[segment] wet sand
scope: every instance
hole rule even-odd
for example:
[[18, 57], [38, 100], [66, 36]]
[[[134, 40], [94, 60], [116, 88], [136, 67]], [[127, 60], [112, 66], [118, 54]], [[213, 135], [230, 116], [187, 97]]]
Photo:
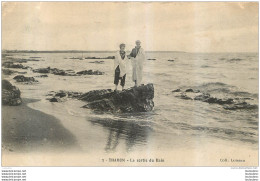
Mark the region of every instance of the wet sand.
[[39, 152], [48, 151], [57, 152], [65, 151], [72, 148], [77, 148], [77, 142], [75, 138], [61, 123], [58, 119], [52, 116], [36, 110], [32, 109], [26, 105], [29, 103], [35, 102], [38, 100], [30, 99], [23, 99], [22, 105], [18, 106], [2, 106], [2, 149], [3, 153], [7, 153], [11, 152], [15, 153], [28, 152]]
[[[170, 137], [155, 136], [151, 134], [146, 138], [150, 145], [137, 148], [136, 141], [137, 137], [144, 139], [146, 133], [143, 129], [141, 130], [142, 135], [137, 134], [138, 128], [132, 124], [113, 124], [107, 119], [102, 128], [92, 122], [84, 121], [66, 114], [64, 110], [55, 118], [43, 109], [45, 113], [31, 108], [26, 105], [30, 103], [30, 106], [36, 106], [33, 104], [40, 104], [36, 100], [24, 99], [23, 105], [13, 107], [7, 106], [3, 106], [2, 123], [2, 165], [5, 166], [254, 166], [258, 165], [258, 149], [249, 149], [245, 146], [232, 145], [228, 142], [219, 141], [213, 142], [206, 142], [195, 136], [189, 143], [185, 143], [185, 139], [178, 136], [171, 136], [172, 144], [169, 144], [167, 150], [165, 146]], [[237, 159], [246, 160], [243, 162], [231, 162], [230, 159]], [[129, 152], [124, 150], [129, 147], [129, 143], [134, 149]], [[184, 142], [185, 147], [181, 147], [179, 142]], [[62, 108], [54, 106], [52, 111]], [[156, 160], [153, 162], [149, 162], [150, 159]], [[220, 161], [226, 159], [230, 161]], [[114, 159], [120, 159], [116, 162]], [[193, 147], [186, 145], [194, 145]], [[157, 163], [156, 159], [160, 160]], [[125, 136], [118, 136], [121, 134]]]

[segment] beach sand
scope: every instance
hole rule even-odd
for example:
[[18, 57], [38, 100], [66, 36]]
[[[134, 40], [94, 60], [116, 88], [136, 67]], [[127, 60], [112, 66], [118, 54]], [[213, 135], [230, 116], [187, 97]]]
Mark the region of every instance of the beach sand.
[[[143, 150], [138, 150], [130, 152], [105, 152], [106, 145], [104, 135], [110, 135], [104, 130], [97, 130], [90, 124], [86, 127], [82, 126], [83, 132], [77, 125], [75, 129], [70, 122], [70, 118], [56, 118], [48, 114], [32, 109], [26, 105], [29, 103], [36, 103], [37, 100], [27, 99], [23, 99], [23, 104], [19, 106], [2, 106], [2, 166], [250, 166], [254, 166], [258, 165], [258, 149], [249, 149], [245, 146], [238, 147], [237, 145], [231, 145], [230, 142], [215, 142], [202, 144], [198, 138], [194, 138], [193, 143], [199, 145], [194, 148], [188, 147], [178, 147], [177, 145], [166, 150], [160, 148], [156, 143], [163, 140], [151, 139], [150, 146]], [[241, 159], [246, 162], [231, 162], [231, 159]], [[122, 149], [124, 144], [122, 140], [118, 147]], [[156, 159], [160, 160], [163, 159], [163, 162], [157, 162]], [[150, 159], [154, 159], [154, 162], [149, 162]], [[121, 160], [113, 162], [114, 159]], [[229, 161], [220, 161], [226, 159]], [[172, 139], [179, 139], [173, 137]]]
[[38, 100], [28, 99], [23, 99], [22, 105], [18, 106], [2, 106], [2, 152], [25, 152], [52, 151], [56, 152], [73, 148], [77, 148], [77, 142], [75, 138], [61, 123], [58, 119], [52, 116], [36, 110], [32, 109], [27, 106], [28, 103], [36, 102]]

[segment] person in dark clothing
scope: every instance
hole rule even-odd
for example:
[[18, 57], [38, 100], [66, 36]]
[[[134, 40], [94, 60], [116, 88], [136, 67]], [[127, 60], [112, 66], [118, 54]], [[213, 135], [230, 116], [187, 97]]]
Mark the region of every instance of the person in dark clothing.
[[117, 51], [115, 56], [114, 63], [115, 76], [114, 77], [115, 90], [117, 90], [117, 87], [119, 83], [119, 79], [121, 81], [120, 84], [122, 86], [122, 90], [124, 89], [126, 76], [126, 62], [128, 58], [127, 58], [125, 50], [125, 44], [120, 44], [120, 51]]

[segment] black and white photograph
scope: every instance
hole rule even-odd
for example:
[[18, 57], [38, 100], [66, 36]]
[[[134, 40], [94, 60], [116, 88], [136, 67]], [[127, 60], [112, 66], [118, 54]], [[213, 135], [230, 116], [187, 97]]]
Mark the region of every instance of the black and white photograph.
[[259, 28], [259, 2], [50, 2], [3, 2], [1, 15], [2, 19], [1, 35], [2, 95], [1, 149], [2, 157], [1, 164], [6, 167], [69, 166], [147, 167], [151, 166], [166, 167], [229, 167], [258, 167], [259, 132], [258, 97], [259, 77]]

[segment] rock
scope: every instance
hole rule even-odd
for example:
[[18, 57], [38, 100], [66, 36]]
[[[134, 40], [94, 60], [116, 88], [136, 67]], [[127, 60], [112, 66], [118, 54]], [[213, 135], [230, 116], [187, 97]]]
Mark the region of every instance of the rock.
[[172, 92], [181, 92], [181, 89], [175, 89], [177, 90], [173, 90]]
[[204, 93], [202, 93], [202, 94], [195, 97], [194, 100], [202, 101], [203, 102], [208, 102], [206, 101], [210, 98], [210, 94]]
[[82, 107], [85, 108], [89, 108], [95, 110], [93, 111], [105, 112], [120, 113], [143, 112], [147, 112], [152, 110], [154, 106], [153, 97], [154, 99], [154, 89], [153, 84], [148, 84], [146, 85], [142, 85], [138, 87], [136, 87], [130, 88], [121, 92], [116, 91], [116, 92], [113, 91], [109, 89], [105, 90], [99, 90], [91, 91], [87, 93], [82, 95], [80, 99], [84, 100], [88, 102], [88, 104]]
[[134, 87], [123, 91], [118, 92], [113, 91], [110, 89], [96, 90], [90, 91], [86, 93], [76, 92], [69, 92], [65, 91], [53, 92], [53, 91], [48, 93], [49, 98], [46, 99], [51, 102], [61, 102], [67, 100], [67, 98], [73, 98], [88, 102], [83, 108], [88, 108], [100, 112], [122, 113], [141, 112], [147, 112], [152, 110], [154, 106], [153, 97], [154, 99], [154, 89], [153, 84], [148, 84], [146, 85], [142, 85], [138, 87]]
[[65, 76], [78, 76], [78, 75], [74, 73], [74, 70], [73, 72], [64, 70], [55, 68], [51, 68], [50, 71], [51, 74]]
[[50, 73], [50, 67], [46, 67], [48, 68], [44, 68], [34, 69], [33, 72], [38, 73]]
[[85, 57], [85, 59], [114, 59], [116, 57], [114, 56], [109, 56], [107, 57], [103, 57], [105, 58], [99, 57]]
[[58, 92], [60, 93], [56, 93], [55, 96], [56, 97], [61, 97], [59, 98], [65, 97], [68, 95], [64, 92]]
[[2, 69], [2, 73], [5, 75], [10, 75], [16, 73], [18, 72], [16, 71], [15, 71], [8, 69]]
[[64, 70], [56, 68], [52, 68], [48, 67], [46, 68], [44, 68], [34, 69], [33, 72], [38, 73], [50, 73], [55, 75], [68, 76], [72, 76], [89, 75], [103, 75], [104, 73], [105, 72], [101, 72], [97, 70], [96, 71], [90, 70], [86, 70], [75, 73], [75, 71], [70, 69], [71, 70]]
[[90, 63], [103, 64], [104, 64], [104, 61], [91, 61], [93, 62], [88, 62]]
[[194, 92], [193, 89], [186, 89], [185, 93], [186, 92]]
[[115, 59], [115, 56], [109, 56], [105, 58], [103, 59]]
[[83, 71], [78, 72], [75, 74], [82, 75], [102, 75], [105, 73], [97, 70], [96, 71], [90, 70], [85, 70]]
[[90, 102], [93, 101], [102, 99], [106, 99], [111, 97], [111, 94], [113, 94], [113, 91], [110, 89], [104, 89], [102, 90], [94, 90], [86, 93], [81, 96], [80, 99], [86, 101]]
[[210, 94], [206, 94], [204, 93], [200, 95], [195, 97], [194, 100], [198, 100], [200, 101], [209, 103], [214, 104], [224, 105], [225, 104], [232, 104], [234, 103], [233, 99], [230, 98], [226, 99], [221, 99], [213, 97], [210, 96]]
[[[224, 109], [231, 110], [246, 109], [244, 110], [258, 109], [258, 106], [256, 105], [252, 105], [244, 101], [246, 99], [242, 98], [225, 98], [225, 99], [213, 97], [210, 94], [206, 93], [200, 93], [200, 91], [199, 90], [195, 91], [192, 89], [188, 89], [183, 92], [182, 93], [179, 88], [171, 92], [181, 92], [179, 94], [174, 97], [176, 97], [187, 100], [194, 100], [204, 102], [211, 104], [215, 104], [222, 105]], [[252, 100], [251, 98], [248, 100]], [[243, 102], [240, 101], [243, 100]]]
[[42, 75], [34, 76], [36, 77], [41, 77], [39, 78], [47, 77], [49, 76], [45, 74]]
[[231, 58], [233, 59], [229, 59], [229, 61], [240, 61], [244, 59], [239, 58]]
[[224, 109], [229, 110], [242, 110], [240, 109], [249, 110], [256, 110], [258, 109], [258, 105], [251, 105], [246, 102], [241, 102], [243, 103], [237, 103], [232, 105], [226, 106], [224, 106]]
[[22, 103], [21, 96], [20, 98], [21, 93], [19, 89], [11, 84], [10, 82], [6, 80], [2, 80], [2, 105], [16, 106], [21, 104]]
[[49, 99], [50, 102], [59, 102], [57, 98], [54, 97], [54, 98]]
[[28, 72], [21, 72], [15, 71], [8, 69], [2, 69], [3, 74], [6, 75], [11, 75], [15, 73], [21, 74], [25, 74]]
[[176, 60], [171, 59], [167, 60], [170, 62], [174, 62]]
[[181, 94], [176, 96], [177, 97], [182, 98], [180, 99], [190, 100], [194, 100], [190, 97], [189, 97], [184, 93]]
[[13, 68], [22, 69], [26, 69], [30, 67], [23, 66], [22, 64], [15, 64], [12, 62], [5, 62], [1, 64], [3, 65], [2, 66], [6, 68]]
[[37, 79], [36, 81], [34, 77], [26, 77], [22, 75], [18, 75], [13, 78], [13, 79], [17, 81], [18, 82], [38, 82]]
[[146, 59], [149, 60], [157, 60], [154, 58], [148, 58], [150, 59]]
[[80, 92], [76, 92], [62, 91], [56, 92], [52, 91], [48, 93], [47, 96], [49, 97], [45, 98], [51, 102], [62, 102], [66, 100], [68, 99], [66, 98], [70, 98], [79, 99], [81, 97], [82, 93]]

